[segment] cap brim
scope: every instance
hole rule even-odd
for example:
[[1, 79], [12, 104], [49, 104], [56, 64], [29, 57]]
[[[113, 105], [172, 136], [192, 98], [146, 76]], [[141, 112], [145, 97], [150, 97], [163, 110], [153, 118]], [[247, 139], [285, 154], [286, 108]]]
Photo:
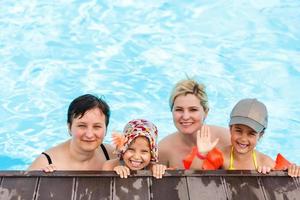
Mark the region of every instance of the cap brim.
[[229, 125], [240, 124], [245, 125], [253, 129], [255, 132], [260, 133], [265, 129], [265, 127], [259, 123], [249, 118], [236, 116], [237, 117], [231, 117], [229, 124]]

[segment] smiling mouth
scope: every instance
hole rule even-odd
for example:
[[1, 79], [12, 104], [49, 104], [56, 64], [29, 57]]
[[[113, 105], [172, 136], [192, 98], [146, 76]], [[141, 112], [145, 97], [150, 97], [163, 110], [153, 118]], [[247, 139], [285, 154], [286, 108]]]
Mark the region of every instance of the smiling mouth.
[[92, 143], [90, 142], [95, 142], [97, 140], [82, 140], [85, 142]]
[[141, 167], [143, 162], [141, 161], [130, 160], [130, 164], [131, 162], [132, 167], [136, 168], [140, 168]]
[[245, 148], [249, 146], [248, 144], [244, 144], [237, 142], [238, 146], [244, 149]]
[[181, 122], [180, 124], [183, 126], [189, 126], [193, 124], [192, 122]]

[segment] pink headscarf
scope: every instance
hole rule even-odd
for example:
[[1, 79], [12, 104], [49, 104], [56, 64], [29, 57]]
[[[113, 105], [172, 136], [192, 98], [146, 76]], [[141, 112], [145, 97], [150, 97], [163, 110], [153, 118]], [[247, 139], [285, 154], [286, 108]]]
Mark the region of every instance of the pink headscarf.
[[[158, 131], [156, 126], [152, 123], [151, 122], [144, 119], [135, 119], [127, 123], [123, 131], [124, 136], [121, 136], [125, 138], [123, 138], [121, 144], [117, 144], [117, 146], [119, 146], [116, 151], [120, 158], [122, 156], [128, 148], [132, 141], [136, 138], [140, 136], [143, 136], [147, 138], [149, 142], [151, 154], [151, 162], [158, 162], [158, 154], [157, 141]], [[119, 139], [113, 138], [113, 140], [117, 140]], [[112, 136], [115, 137], [117, 136]]]

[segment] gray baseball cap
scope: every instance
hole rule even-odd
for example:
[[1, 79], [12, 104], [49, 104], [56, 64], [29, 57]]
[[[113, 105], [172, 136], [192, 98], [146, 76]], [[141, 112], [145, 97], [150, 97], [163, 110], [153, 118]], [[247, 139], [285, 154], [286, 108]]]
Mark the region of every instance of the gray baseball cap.
[[229, 125], [240, 124], [246, 125], [248, 126], [258, 133], [261, 133], [265, 129], [267, 128], [268, 120], [268, 115], [266, 106], [261, 102], [256, 99], [241, 99], [234, 107], [230, 115], [230, 120]]

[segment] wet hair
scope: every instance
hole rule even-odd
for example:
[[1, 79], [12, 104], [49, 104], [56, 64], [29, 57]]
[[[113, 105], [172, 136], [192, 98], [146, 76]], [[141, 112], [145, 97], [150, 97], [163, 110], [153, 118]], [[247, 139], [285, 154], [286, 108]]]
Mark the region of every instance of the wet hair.
[[188, 94], [192, 94], [196, 96], [200, 101], [200, 105], [202, 106], [205, 113], [208, 113], [209, 109], [208, 102], [208, 98], [206, 93], [204, 84], [199, 83], [196, 81], [192, 79], [186, 79], [181, 81], [180, 81], [176, 84], [171, 93], [169, 100], [169, 104], [171, 111], [172, 111], [174, 104], [175, 99], [179, 96], [183, 95], [185, 96]]
[[101, 112], [102, 111], [105, 116], [105, 121], [106, 127], [107, 127], [109, 123], [110, 113], [110, 109], [108, 105], [103, 99], [93, 95], [89, 94], [85, 94], [74, 99], [70, 104], [68, 110], [67, 118], [67, 122], [71, 127], [73, 120], [73, 119], [78, 117], [80, 118], [84, 115], [86, 111], [96, 108], [99, 108]]

